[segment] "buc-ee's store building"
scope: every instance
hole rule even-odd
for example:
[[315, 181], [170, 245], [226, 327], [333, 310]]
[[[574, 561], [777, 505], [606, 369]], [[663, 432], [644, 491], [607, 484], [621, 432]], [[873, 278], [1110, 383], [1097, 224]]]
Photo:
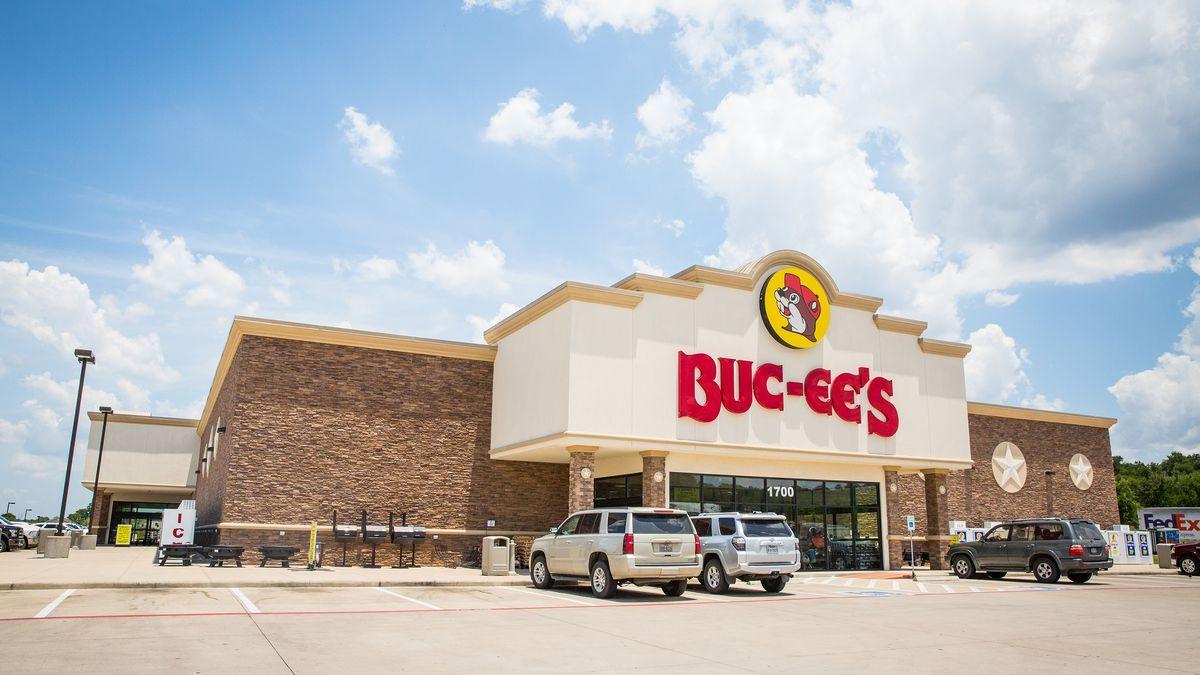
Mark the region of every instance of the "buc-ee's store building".
[[[608, 505], [670, 506], [694, 512], [771, 511], [785, 515], [798, 535], [808, 569], [864, 569], [897, 567], [908, 544], [907, 515], [917, 517], [916, 546], [939, 564], [954, 519], [976, 528], [989, 521], [1056, 513], [1112, 525], [1118, 521], [1109, 434], [1113, 419], [967, 402], [963, 362], [970, 346], [922, 337], [924, 322], [877, 314], [883, 300], [842, 290], [818, 262], [797, 251], [778, 251], [734, 271], [693, 265], [670, 278], [634, 274], [609, 287], [567, 281], [485, 332], [486, 344], [470, 344], [242, 317], [235, 318], [199, 421], [118, 414], [110, 417], [100, 483], [100, 539], [112, 542], [116, 524], [133, 524], [135, 542], [157, 539], [156, 511], [195, 498], [200, 542], [306, 545], [310, 523], [318, 520], [321, 538], [332, 551], [331, 514], [355, 523], [366, 508], [371, 524], [386, 524], [389, 510], [429, 529], [417, 557], [423, 564], [450, 564], [467, 556], [485, 532], [513, 535], [522, 547], [576, 509]], [[93, 414], [84, 485], [91, 489], [101, 421]], [[387, 545], [379, 550], [385, 561], [396, 553]]]

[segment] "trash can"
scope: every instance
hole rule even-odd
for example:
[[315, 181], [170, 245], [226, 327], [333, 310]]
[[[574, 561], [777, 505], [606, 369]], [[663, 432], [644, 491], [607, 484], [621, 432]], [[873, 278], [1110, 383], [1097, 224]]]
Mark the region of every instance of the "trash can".
[[515, 547], [511, 539], [505, 536], [488, 536], [483, 538], [481, 568], [482, 574], [486, 576], [502, 576], [515, 574]]
[[1161, 543], [1156, 545], [1157, 551], [1159, 567], [1165, 569], [1172, 569], [1174, 566], [1172, 562], [1171, 555], [1173, 544], [1167, 543]]

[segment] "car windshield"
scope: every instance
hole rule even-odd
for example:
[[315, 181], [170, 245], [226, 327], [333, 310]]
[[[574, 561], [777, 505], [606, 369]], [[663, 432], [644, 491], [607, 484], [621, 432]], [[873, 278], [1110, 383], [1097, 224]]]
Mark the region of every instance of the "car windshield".
[[1077, 538], [1085, 540], [1104, 540], [1103, 536], [1096, 525], [1090, 522], [1072, 522], [1072, 528]]
[[743, 523], [743, 529], [746, 537], [792, 537], [793, 533], [784, 520], [770, 520], [746, 519], [742, 521]]
[[650, 514], [636, 513], [633, 517], [633, 525], [632, 532], [636, 534], [688, 534], [694, 532], [690, 519], [686, 514]]

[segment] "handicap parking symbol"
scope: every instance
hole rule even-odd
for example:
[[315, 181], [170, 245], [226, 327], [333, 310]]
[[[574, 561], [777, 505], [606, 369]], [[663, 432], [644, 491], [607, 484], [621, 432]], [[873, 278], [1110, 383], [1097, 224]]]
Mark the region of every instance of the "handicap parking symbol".
[[875, 597], [887, 597], [899, 595], [898, 593], [874, 590], [863, 590], [859, 591], [842, 591], [841, 594], [848, 595], [853, 595]]

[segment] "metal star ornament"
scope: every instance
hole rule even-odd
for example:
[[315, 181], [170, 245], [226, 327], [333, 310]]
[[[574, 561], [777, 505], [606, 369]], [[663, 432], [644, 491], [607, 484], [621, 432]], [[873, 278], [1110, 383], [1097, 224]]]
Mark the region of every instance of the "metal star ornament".
[[1072, 481], [1078, 489], [1083, 490], [1090, 488], [1094, 479], [1094, 474], [1092, 466], [1087, 457], [1079, 453], [1073, 456], [1069, 465], [1070, 473]]
[[1027, 475], [1026, 463], [1023, 454], [1017, 446], [1009, 442], [1003, 442], [997, 446], [993, 453], [992, 461], [993, 475], [998, 485], [1007, 492], [1012, 493], [1017, 492], [1023, 488]]

